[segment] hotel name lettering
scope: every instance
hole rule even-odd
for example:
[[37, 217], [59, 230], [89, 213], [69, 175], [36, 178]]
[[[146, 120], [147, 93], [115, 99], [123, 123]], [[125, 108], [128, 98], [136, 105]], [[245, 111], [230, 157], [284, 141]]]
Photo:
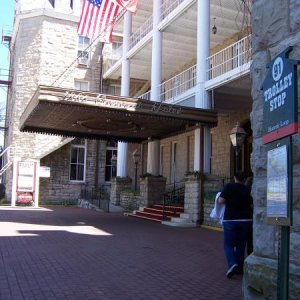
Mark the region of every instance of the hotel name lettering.
[[100, 94], [95, 97], [90, 96], [83, 92], [78, 93], [72, 92], [67, 91], [63, 97], [63, 100], [74, 102], [83, 103], [91, 103], [107, 107], [124, 109], [133, 110], [144, 109], [149, 110], [155, 112], [160, 112], [172, 114], [181, 114], [181, 108], [174, 107], [171, 105], [167, 105], [160, 102], [156, 102], [150, 107], [145, 108], [143, 103], [133, 103], [125, 102], [121, 100], [117, 100], [107, 99], [105, 95]]

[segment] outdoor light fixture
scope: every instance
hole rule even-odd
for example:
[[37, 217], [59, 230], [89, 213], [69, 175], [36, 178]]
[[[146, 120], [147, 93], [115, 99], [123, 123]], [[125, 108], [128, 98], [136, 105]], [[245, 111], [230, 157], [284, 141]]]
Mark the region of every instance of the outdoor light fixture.
[[214, 16], [214, 23], [213, 21], [214, 24], [212, 28], [212, 33], [215, 35], [217, 32], [217, 28], [215, 24], [215, 22], [216, 18]]
[[241, 127], [240, 126], [239, 122], [237, 122], [236, 126], [232, 129], [230, 133], [230, 137], [233, 147], [241, 147], [244, 141], [246, 134], [245, 130]]
[[141, 155], [138, 151], [138, 149], [136, 149], [133, 153], [132, 155], [133, 161], [135, 165], [135, 185], [134, 190], [136, 193], [137, 189], [137, 174], [138, 164], [140, 160], [141, 156]]
[[241, 147], [243, 144], [246, 134], [245, 130], [241, 127], [240, 126], [239, 122], [237, 122], [236, 126], [231, 130], [230, 135], [231, 142], [232, 144], [235, 149], [236, 167], [236, 171], [240, 171], [240, 158], [239, 156]]

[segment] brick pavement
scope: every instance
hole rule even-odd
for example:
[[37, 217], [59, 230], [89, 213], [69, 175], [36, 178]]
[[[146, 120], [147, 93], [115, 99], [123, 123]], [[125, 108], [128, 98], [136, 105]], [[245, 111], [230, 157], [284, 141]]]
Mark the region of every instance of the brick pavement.
[[242, 280], [240, 276], [230, 280], [225, 277], [226, 266], [222, 246], [222, 233], [200, 228], [182, 228], [170, 227], [152, 222], [124, 216], [120, 213], [104, 213], [73, 207], [50, 207], [43, 209], [32, 209], [0, 208], [0, 300], [81, 299], [117, 299], [159, 299], [176, 300], [193, 299], [234, 300], [242, 299]]

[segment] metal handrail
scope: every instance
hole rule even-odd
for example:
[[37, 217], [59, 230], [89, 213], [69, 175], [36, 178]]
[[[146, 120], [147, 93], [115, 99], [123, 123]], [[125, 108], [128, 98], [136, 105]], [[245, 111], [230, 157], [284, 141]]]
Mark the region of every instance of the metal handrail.
[[167, 215], [170, 215], [170, 213], [176, 215], [177, 211], [178, 211], [178, 207], [182, 207], [184, 203], [184, 200], [185, 186], [181, 186], [179, 187], [175, 187], [170, 191], [165, 193], [163, 199], [163, 219], [165, 220], [167, 219]]
[[105, 210], [103, 211], [109, 212], [109, 201], [110, 203], [109, 197], [106, 192], [104, 187], [94, 188], [89, 188], [85, 186], [83, 186], [80, 193], [80, 197], [85, 200], [89, 202], [93, 205], [95, 205], [99, 208]]
[[13, 146], [9, 146], [0, 153], [0, 176], [12, 165], [15, 154], [15, 149]]

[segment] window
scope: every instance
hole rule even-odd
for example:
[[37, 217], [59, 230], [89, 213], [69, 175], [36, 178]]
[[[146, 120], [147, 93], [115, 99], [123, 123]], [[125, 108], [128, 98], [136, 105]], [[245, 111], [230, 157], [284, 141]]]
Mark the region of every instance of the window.
[[116, 142], [108, 141], [106, 145], [106, 155], [105, 174], [105, 181], [111, 181], [111, 178], [116, 176], [117, 172], [117, 166], [113, 166], [111, 160], [112, 156], [115, 155], [117, 156], [117, 144]]
[[73, 181], [80, 182], [84, 182], [85, 180], [86, 155], [86, 141], [83, 139], [76, 139], [72, 142], [71, 146], [70, 161], [70, 180]]
[[88, 47], [90, 44], [90, 39], [86, 37], [80, 36], [79, 35], [78, 44], [78, 51], [77, 55], [78, 59], [78, 64], [84, 65], [88, 65], [89, 63], [90, 54], [90, 50]]
[[121, 95], [121, 86], [119, 85], [110, 84], [109, 88], [108, 89], [108, 94], [113, 95], [117, 95], [117, 96]]
[[74, 83], [74, 88], [78, 90], [85, 91], [89, 91], [89, 83], [88, 81], [80, 80], [76, 80], [75, 78]]

